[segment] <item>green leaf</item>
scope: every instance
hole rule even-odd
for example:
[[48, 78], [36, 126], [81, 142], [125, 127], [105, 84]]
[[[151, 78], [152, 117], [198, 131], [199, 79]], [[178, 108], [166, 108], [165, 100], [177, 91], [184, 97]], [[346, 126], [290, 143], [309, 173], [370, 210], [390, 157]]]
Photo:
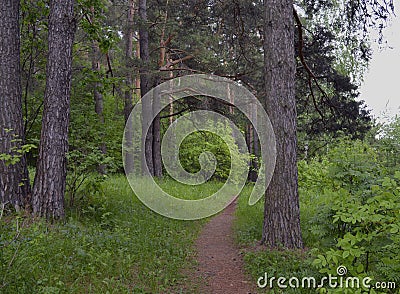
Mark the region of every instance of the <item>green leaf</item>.
[[357, 270], [358, 273], [362, 273], [364, 270], [364, 266], [361, 264], [359, 264], [356, 270]]

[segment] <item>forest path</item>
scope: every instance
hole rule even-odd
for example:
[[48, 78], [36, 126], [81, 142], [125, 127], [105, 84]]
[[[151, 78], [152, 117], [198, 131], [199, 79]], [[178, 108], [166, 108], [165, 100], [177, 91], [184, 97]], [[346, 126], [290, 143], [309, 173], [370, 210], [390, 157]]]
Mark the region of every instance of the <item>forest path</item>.
[[244, 272], [242, 257], [234, 241], [234, 233], [232, 227], [236, 205], [236, 200], [226, 208], [226, 209], [216, 216], [211, 219], [204, 227], [195, 243], [198, 265], [194, 277], [198, 283], [201, 283], [198, 289], [201, 294], [252, 294], [257, 293], [254, 289], [254, 285], [248, 279]]

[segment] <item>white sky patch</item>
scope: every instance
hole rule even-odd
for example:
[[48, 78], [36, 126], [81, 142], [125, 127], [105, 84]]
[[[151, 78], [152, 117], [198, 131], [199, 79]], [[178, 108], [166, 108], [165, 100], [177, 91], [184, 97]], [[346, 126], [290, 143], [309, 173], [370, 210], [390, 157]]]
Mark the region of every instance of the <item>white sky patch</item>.
[[[382, 48], [376, 43], [372, 44], [373, 54], [369, 69], [365, 75], [363, 84], [360, 89], [361, 94], [360, 99], [365, 101], [374, 116], [381, 122], [388, 121], [388, 117], [393, 117], [400, 114], [400, 95], [399, 91], [400, 87], [400, 6], [400, 0], [394, 0], [395, 6], [396, 17], [394, 17], [390, 24], [384, 31], [384, 41], [388, 43]], [[377, 37], [376, 32], [371, 35], [372, 40]]]

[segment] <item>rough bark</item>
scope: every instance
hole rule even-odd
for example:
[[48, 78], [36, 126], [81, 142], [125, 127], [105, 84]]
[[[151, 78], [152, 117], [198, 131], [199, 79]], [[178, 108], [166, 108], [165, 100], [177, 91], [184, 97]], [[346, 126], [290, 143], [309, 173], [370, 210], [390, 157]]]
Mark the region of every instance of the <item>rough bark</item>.
[[24, 143], [24, 130], [22, 108], [22, 96], [20, 72], [20, 49], [19, 16], [19, 0], [4, 1], [0, 8], [0, 116], [0, 154], [7, 154], [13, 157], [20, 157], [18, 162], [14, 164], [7, 164], [5, 160], [0, 160], [0, 206], [9, 203], [17, 210], [27, 204], [30, 187], [26, 159], [25, 155], [20, 156], [18, 152]]
[[270, 247], [303, 248], [300, 226], [297, 165], [296, 158], [296, 114], [295, 91], [295, 58], [293, 41], [294, 37], [293, 0], [265, 0], [264, 4], [265, 16], [264, 22], [265, 86], [266, 96], [265, 103], [266, 109], [272, 123], [275, 132], [277, 143], [277, 156], [275, 172], [266, 193], [262, 242]]
[[[149, 61], [150, 63], [149, 48], [149, 36], [147, 24], [147, 4], [146, 0], [139, 0], [139, 17], [140, 21], [139, 32], [140, 54], [142, 65], [139, 72], [140, 74], [140, 80], [141, 96], [146, 95], [150, 88]], [[153, 154], [153, 129], [151, 126], [153, 114], [152, 105], [152, 99], [147, 99], [142, 101], [142, 128], [143, 132], [142, 145], [143, 154], [142, 163], [142, 170], [144, 170], [147, 166], [151, 175], [154, 175]]]
[[72, 57], [72, 49], [76, 25], [76, 21], [74, 15], [74, 0], [52, 0], [50, 4], [48, 47], [48, 57], [46, 71], [46, 86], [45, 90], [40, 147], [33, 192], [33, 214], [52, 219], [64, 218], [64, 199], [66, 180], [66, 171], [67, 163], [66, 154], [68, 150], [68, 130], [70, 107], [71, 75]]

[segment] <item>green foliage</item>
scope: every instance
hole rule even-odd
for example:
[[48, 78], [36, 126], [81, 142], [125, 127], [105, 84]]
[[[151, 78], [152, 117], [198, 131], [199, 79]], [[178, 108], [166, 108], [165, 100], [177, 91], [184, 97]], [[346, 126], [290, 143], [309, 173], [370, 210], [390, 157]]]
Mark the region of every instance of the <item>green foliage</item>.
[[366, 143], [357, 140], [355, 141], [339, 141], [335, 146], [331, 147], [326, 155], [320, 159], [316, 158], [308, 162], [303, 161], [299, 162], [299, 187], [301, 216], [301, 222], [306, 243], [309, 246], [319, 246], [328, 247], [333, 245], [338, 234], [342, 237], [346, 229], [325, 220], [332, 219], [334, 214], [333, 205], [335, 201], [349, 203], [354, 200], [359, 199], [364, 200], [371, 196], [370, 190], [371, 186], [375, 184], [381, 173], [381, 167], [376, 150]]
[[107, 24], [106, 20], [108, 9], [111, 4], [107, 1], [101, 0], [79, 0], [78, 5], [81, 10], [81, 14], [84, 16], [80, 23], [80, 27], [84, 33], [86, 33], [89, 39], [96, 41], [99, 47], [103, 53], [109, 52], [116, 44], [119, 38], [115, 29]]
[[358, 140], [354, 141], [342, 141], [330, 150], [327, 156], [327, 160], [330, 161], [328, 177], [332, 180], [335, 187], [346, 187], [350, 190], [356, 189], [360, 190], [371, 185], [380, 174], [381, 168], [376, 150], [366, 143]]
[[[199, 160], [199, 156], [204, 152], [209, 152], [213, 154], [217, 162], [216, 169], [212, 179], [219, 180], [225, 180], [229, 177], [231, 169], [238, 170], [244, 170], [248, 164], [249, 156], [240, 152], [233, 136], [231, 127], [224, 125], [219, 125], [218, 128], [222, 134], [221, 137], [210, 132], [205, 132], [201, 131], [190, 134], [183, 141], [179, 150], [179, 158], [183, 167], [190, 173], [194, 173], [199, 172], [201, 168]], [[237, 178], [232, 179], [234, 183], [238, 183], [243, 179]]]
[[[192, 222], [167, 219], [149, 210], [134, 196], [124, 176], [113, 176], [103, 183], [100, 188], [94, 190], [77, 204], [77, 209], [67, 211], [67, 221], [63, 224], [49, 224], [23, 215], [3, 218], [0, 222], [0, 293], [80, 293], [84, 292], [97, 293], [165, 293], [178, 292], [185, 279], [181, 269], [193, 265], [192, 243], [204, 221], [196, 221]], [[163, 180], [160, 184], [174, 190], [180, 195], [194, 199], [201, 190], [187, 191], [181, 186], [170, 180]], [[204, 186], [205, 191], [211, 188]]]
[[[99, 165], [105, 165], [108, 175], [122, 170], [120, 146], [124, 124], [121, 108], [127, 70], [122, 69], [124, 64], [121, 19], [125, 19], [126, 7], [104, 0], [78, 0], [76, 6], [79, 23], [74, 52], [67, 186], [70, 204], [67, 223], [50, 225], [21, 215], [0, 219], [0, 293], [117, 292], [151, 293], [168, 291], [182, 279], [179, 270], [192, 253], [190, 246], [199, 227], [199, 222], [183, 222], [167, 220], [151, 212], [133, 197], [124, 177], [97, 175]], [[296, 81], [298, 97], [300, 148], [310, 154], [323, 154], [319, 157], [299, 162], [299, 190], [301, 202], [301, 223], [305, 242], [311, 250], [314, 266], [310, 265], [309, 254], [279, 251], [246, 254], [247, 268], [256, 278], [265, 271], [286, 274], [318, 274], [335, 273], [336, 265], [345, 264], [353, 275], [398, 281], [399, 271], [399, 184], [400, 118], [382, 127], [380, 137], [370, 145], [360, 141], [343, 141], [333, 144], [332, 136], [342, 132], [361, 138], [370, 126], [370, 120], [360, 101], [356, 103], [356, 87], [353, 82], [359, 80], [369, 56], [365, 38], [359, 38], [360, 29], [367, 21], [384, 20], [392, 7], [375, 3], [374, 11], [364, 10], [358, 2], [303, 1], [298, 3], [306, 13], [304, 52], [316, 75], [325, 77], [320, 83], [327, 96], [314, 87], [315, 97], [310, 98], [309, 77], [300, 71]], [[148, 1], [151, 60], [150, 69], [158, 69], [160, 38], [163, 27], [171, 42], [165, 48], [170, 59], [175, 61], [189, 55], [195, 57], [179, 64], [180, 70], [173, 73], [186, 74], [185, 68], [235, 77], [258, 93], [263, 92], [262, 15], [262, 1], [214, 2], [211, 8], [209, 1]], [[22, 0], [21, 5], [21, 62], [24, 117], [28, 144], [0, 156], [8, 164], [13, 164], [39, 144], [41, 113], [45, 86], [46, 50], [49, 5], [47, 0], [30, 1]], [[213, 180], [226, 180], [230, 170], [247, 166], [248, 158], [238, 152], [230, 128], [223, 126], [223, 139], [209, 133], [197, 132], [186, 138], [181, 147], [180, 158], [185, 168], [192, 173], [199, 170], [199, 155], [206, 150], [212, 152], [219, 163]], [[240, 197], [235, 228], [239, 245], [248, 246], [260, 239], [263, 216], [263, 202], [248, 207], [246, 197]], [[197, 199], [218, 189], [221, 183], [214, 181], [198, 187], [187, 187], [164, 178], [158, 182], [174, 194], [186, 199]], [[94, 111], [93, 94], [94, 83], [104, 99], [104, 113], [100, 119]], [[102, 68], [98, 72], [91, 69], [91, 55], [94, 40], [102, 52], [98, 61]], [[132, 69], [135, 73], [143, 64], [138, 60], [132, 60]], [[313, 98], [326, 118], [322, 119], [315, 109]], [[163, 79], [168, 77], [155, 70], [150, 75]], [[354, 26], [347, 26], [343, 35], [343, 21]], [[30, 154], [30, 163], [34, 164], [35, 154]], [[246, 196], [251, 186], [247, 186], [242, 194]]]
[[[299, 164], [302, 222], [303, 232], [306, 243], [310, 246], [317, 247], [314, 265], [323, 274], [335, 274], [338, 266], [345, 265], [348, 270], [348, 276], [361, 278], [370, 277], [375, 281], [383, 281], [398, 282], [399, 264], [398, 255], [393, 253], [399, 251], [400, 244], [396, 230], [400, 222], [400, 218], [398, 214], [400, 202], [397, 174], [387, 175], [387, 170], [380, 160], [380, 151], [361, 141], [343, 141], [329, 151], [326, 157], [322, 161], [314, 160], [308, 164], [304, 163]], [[310, 179], [316, 179], [315, 184], [310, 184]], [[352, 290], [347, 293], [357, 293]]]
[[386, 177], [381, 180], [379, 185], [375, 185], [366, 193], [373, 195], [366, 200], [360, 197], [345, 201], [338, 198], [334, 200], [332, 208], [333, 212], [333, 216], [330, 220], [333, 224], [337, 224], [337, 230], [332, 232], [337, 239], [335, 247], [331, 248], [322, 255], [319, 255], [314, 261], [314, 265], [318, 267], [321, 273], [333, 273], [339, 265], [345, 264], [351, 276], [363, 278], [367, 276], [371, 277], [375, 281], [387, 281], [399, 283], [400, 262], [399, 255], [394, 253], [400, 251], [400, 241], [398, 232], [400, 228], [400, 218], [398, 213], [400, 209], [400, 173], [396, 173], [393, 178]]
[[[116, 112], [115, 105], [116, 97], [109, 94], [115, 80], [106, 78], [104, 72], [97, 73], [89, 69], [89, 61], [86, 68], [76, 75], [73, 81], [73, 91], [71, 97], [71, 109], [69, 135], [68, 172], [69, 182], [68, 184], [70, 193], [75, 194], [81, 183], [92, 174], [98, 171], [100, 166], [105, 166], [106, 173], [112, 173], [122, 170], [121, 144], [124, 125], [124, 119]], [[104, 106], [104, 111], [101, 118], [94, 112], [93, 93], [93, 86], [96, 82], [100, 85], [97, 89], [102, 95]], [[100, 146], [104, 146], [103, 151]], [[77, 63], [82, 61], [75, 60]]]
[[69, 204], [71, 207], [74, 206], [74, 201], [79, 189], [83, 186], [83, 188], [80, 192], [80, 196], [83, 197], [87, 194], [83, 192], [86, 191], [86, 187], [90, 186], [91, 187], [100, 183], [106, 178], [97, 172], [99, 165], [106, 165], [112, 162], [112, 158], [106, 156], [97, 148], [93, 148], [88, 154], [84, 154], [79, 150], [75, 150], [68, 152], [67, 157], [69, 163], [68, 165], [67, 182], [66, 180], [67, 190], [67, 197], [69, 200]]
[[380, 160], [383, 162], [389, 173], [398, 170], [398, 166], [400, 163], [398, 154], [400, 154], [400, 116], [396, 116], [390, 123], [379, 126], [377, 144], [379, 148]]
[[[244, 260], [246, 264], [246, 269], [256, 281], [261, 277], [265, 277], [265, 273], [268, 279], [275, 277], [277, 280], [280, 276], [286, 278], [286, 286], [287, 284], [287, 280], [293, 277], [297, 278], [300, 282], [303, 277], [314, 277], [317, 281], [321, 275], [316, 271], [315, 271], [311, 265], [312, 259], [310, 254], [302, 251], [268, 250], [269, 251], [252, 252], [246, 253]], [[277, 283], [276, 280], [272, 282], [273, 288], [269, 288], [269, 280], [263, 293], [309, 293], [314, 290], [306, 287], [302, 288], [294, 289], [290, 287], [284, 289], [277, 287]]]
[[9, 149], [7, 153], [0, 153], [0, 161], [4, 162], [6, 166], [13, 165], [19, 162], [22, 157], [31, 151], [31, 150], [36, 148], [36, 146], [32, 144], [25, 144], [21, 145], [22, 141], [23, 140], [14, 134], [12, 134], [13, 129], [8, 129], [10, 130], [5, 130], [9, 135], [13, 136], [13, 138], [10, 142], [12, 146], [10, 150]]
[[[27, 0], [23, 0], [19, 2], [21, 15], [20, 20], [21, 26], [20, 35], [21, 73], [22, 95], [23, 103], [22, 103], [25, 127], [25, 141], [29, 144], [39, 145], [41, 118], [41, 112], [43, 105], [46, 71], [48, 20], [49, 8], [48, 1], [42, 0], [31, 1]], [[29, 154], [28, 159], [30, 164], [35, 165], [31, 158], [37, 155], [36, 150], [31, 150], [33, 154]]]
[[[92, 94], [89, 87], [91, 80], [91, 75], [77, 82], [76, 86], [79, 90], [83, 94], [79, 97], [74, 94], [71, 98], [73, 103], [71, 106], [71, 118], [69, 136], [69, 151], [67, 155], [68, 162], [67, 183], [67, 196], [70, 206], [74, 206], [74, 201], [78, 191], [82, 186], [84, 191], [87, 186], [93, 186], [103, 181], [105, 176], [98, 174], [100, 167], [103, 166], [106, 173], [110, 174], [119, 171], [122, 167], [122, 161], [120, 149], [120, 143], [122, 139], [123, 118], [117, 117], [111, 112], [107, 110], [112, 102], [113, 97], [106, 95], [103, 96], [106, 106], [104, 116], [105, 124], [100, 123], [99, 118], [93, 109], [93, 101]], [[105, 146], [106, 154], [100, 148], [103, 144]], [[81, 193], [79, 197], [85, 197], [86, 193]]]
[[[298, 163], [300, 204], [303, 239], [308, 249], [305, 259], [293, 257], [288, 261], [284, 261], [291, 252], [283, 251], [267, 251], [245, 252], [246, 265], [255, 280], [266, 272], [270, 275], [281, 275], [288, 278], [294, 273], [299, 273], [297, 265], [300, 259], [305, 276], [321, 277], [329, 275], [338, 276], [337, 271], [338, 266], [346, 266], [348, 272], [346, 277], [357, 277], [361, 282], [364, 277], [371, 278], [370, 286], [377, 282], [389, 282], [399, 284], [400, 269], [399, 265], [400, 239], [400, 173], [393, 161], [385, 162], [382, 158], [382, 150], [386, 151], [388, 139], [394, 147], [399, 138], [393, 136], [387, 136], [374, 142], [374, 147], [365, 142], [343, 140], [332, 146], [328, 146], [326, 155], [306, 161], [302, 160]], [[250, 208], [245, 200], [241, 199], [239, 204], [235, 229], [239, 243], [243, 246], [249, 246], [260, 240], [263, 215], [263, 204], [258, 204]], [[330, 288], [325, 286], [317, 291], [321, 293], [366, 293], [398, 293], [393, 289], [356, 289]], [[295, 293], [302, 293], [303, 289], [298, 289]], [[274, 293], [281, 293], [276, 288]], [[282, 293], [290, 293], [285, 289]]]

